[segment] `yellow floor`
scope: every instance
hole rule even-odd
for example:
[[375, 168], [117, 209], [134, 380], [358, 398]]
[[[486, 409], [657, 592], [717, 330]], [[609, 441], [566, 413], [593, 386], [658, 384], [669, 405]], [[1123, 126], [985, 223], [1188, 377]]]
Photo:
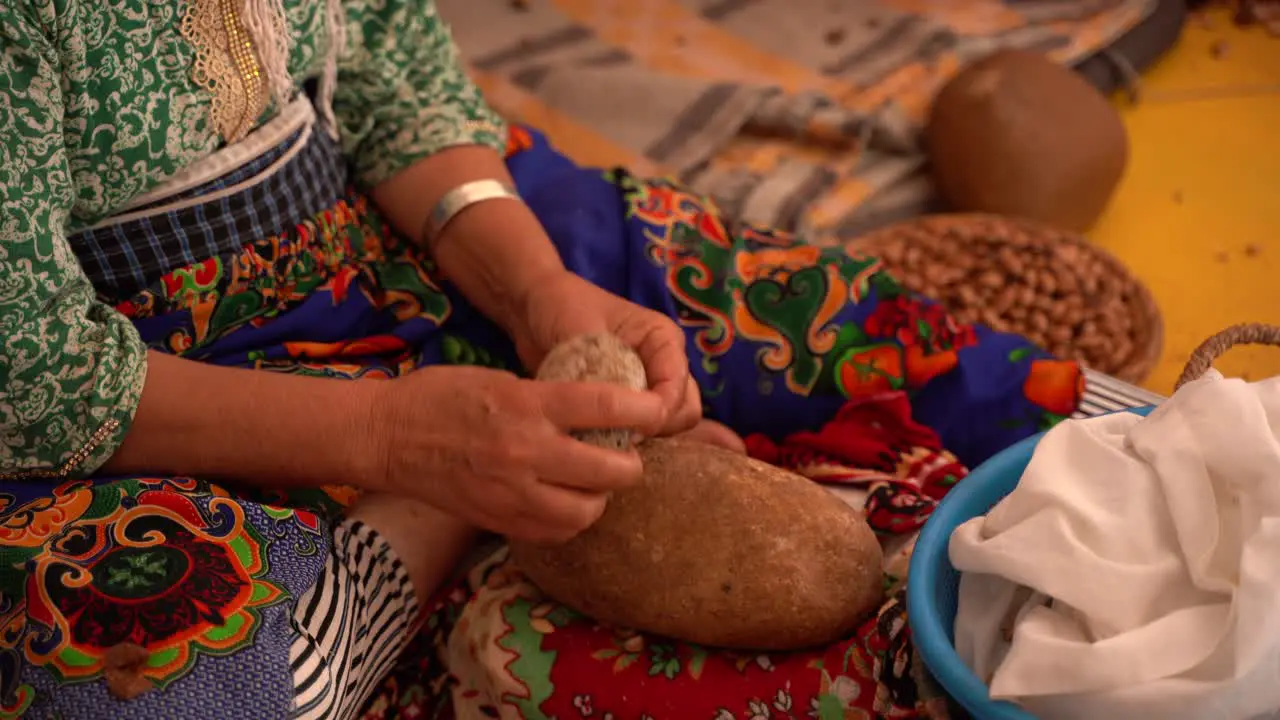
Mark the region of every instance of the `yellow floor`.
[[[1190, 351], [1203, 339], [1222, 327], [1242, 321], [1280, 322], [1280, 119], [1280, 38], [1270, 37], [1263, 28], [1235, 29], [1226, 14], [1212, 14], [1207, 27], [1191, 21], [1178, 47], [1144, 75], [1141, 98], [1135, 107], [1118, 99], [1130, 135], [1131, 155], [1127, 174], [1109, 209], [1090, 237], [1119, 256], [1150, 286], [1164, 314], [1165, 344], [1162, 360], [1146, 383], [1153, 390], [1169, 393]], [[1233, 349], [1217, 367], [1228, 375], [1258, 379], [1280, 374], [1280, 348]]]

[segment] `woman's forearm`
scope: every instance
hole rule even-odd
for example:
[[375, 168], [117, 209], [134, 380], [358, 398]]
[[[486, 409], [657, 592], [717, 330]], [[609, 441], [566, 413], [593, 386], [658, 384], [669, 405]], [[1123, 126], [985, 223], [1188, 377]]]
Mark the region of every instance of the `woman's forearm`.
[[373, 396], [368, 381], [347, 382], [209, 365], [151, 351], [141, 401], [128, 435], [100, 472], [111, 474], [136, 474], [185, 475], [241, 481], [258, 486], [295, 487], [340, 484], [364, 485], [375, 480], [379, 461], [373, 419]]
[[511, 182], [502, 158], [490, 148], [474, 145], [449, 148], [425, 158], [374, 189], [371, 196], [399, 232], [426, 243], [446, 277], [485, 314], [510, 331], [513, 323], [518, 322], [525, 297], [543, 278], [565, 270], [560, 257], [534, 214], [522, 203], [502, 199], [480, 202], [458, 213], [438, 237], [421, 238], [422, 229], [432, 209], [447, 192], [472, 180], [494, 179]]
[[[261, 485], [304, 486], [372, 483], [382, 469], [374, 422], [372, 381], [347, 382], [213, 366], [152, 352], [141, 402], [127, 437], [101, 471], [109, 473], [150, 473], [218, 477]], [[430, 249], [445, 275], [484, 313], [509, 330], [519, 319], [525, 296], [541, 278], [565, 268], [534, 214], [522, 203], [495, 199], [460, 211], [441, 235], [430, 239]], [[374, 189], [373, 199], [399, 232], [417, 238], [432, 208], [446, 192], [470, 180], [489, 179], [510, 180], [500, 155], [485, 146], [462, 146], [435, 153]]]

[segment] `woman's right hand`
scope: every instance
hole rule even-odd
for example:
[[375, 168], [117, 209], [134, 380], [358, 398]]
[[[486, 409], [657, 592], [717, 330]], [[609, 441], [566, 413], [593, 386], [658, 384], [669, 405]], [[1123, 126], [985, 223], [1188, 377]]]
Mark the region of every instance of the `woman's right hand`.
[[635, 485], [642, 476], [639, 454], [605, 449], [576, 440], [568, 433], [573, 430], [631, 428], [649, 436], [659, 430], [665, 421], [664, 403], [658, 395], [600, 383], [557, 383], [521, 379], [509, 373], [484, 368], [447, 366], [424, 368], [394, 380], [368, 383], [372, 396], [371, 451], [378, 454], [377, 489], [417, 498], [480, 527], [514, 538], [538, 542], [564, 542], [589, 527], [603, 514], [609, 492]]

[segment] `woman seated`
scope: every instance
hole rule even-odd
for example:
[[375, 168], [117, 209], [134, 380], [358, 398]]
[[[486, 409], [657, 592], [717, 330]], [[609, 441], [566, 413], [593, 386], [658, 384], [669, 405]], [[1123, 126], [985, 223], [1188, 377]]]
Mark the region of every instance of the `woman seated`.
[[[1032, 361], [1045, 356], [1021, 339], [960, 326], [936, 308], [902, 292], [873, 259], [810, 246], [783, 233], [733, 227], [711, 204], [668, 183], [578, 168], [534, 135], [508, 129], [469, 82], [431, 0], [199, 0], [147, 3], [12, 0], [0, 6], [0, 347], [0, 718], [348, 717], [390, 666], [416, 627], [420, 601], [449, 574], [479, 529], [545, 542], [569, 539], [601, 516], [609, 493], [638, 482], [639, 457], [578, 443], [570, 430], [627, 426], [655, 435], [689, 432], [738, 448], [737, 433], [784, 433], [821, 424], [852, 394], [899, 388], [913, 392], [914, 413], [967, 461], [1037, 430], [1045, 417], [1074, 402], [1074, 381], [1034, 403], [1021, 391]], [[534, 382], [522, 374], [562, 340], [587, 332], [614, 332], [644, 358], [650, 390]]]

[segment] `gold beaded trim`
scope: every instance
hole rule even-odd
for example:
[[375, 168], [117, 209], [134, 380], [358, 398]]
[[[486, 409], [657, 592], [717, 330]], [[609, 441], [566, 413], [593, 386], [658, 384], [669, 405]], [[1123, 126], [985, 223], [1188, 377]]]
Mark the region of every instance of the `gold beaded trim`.
[[227, 37], [229, 51], [243, 87], [244, 95], [247, 100], [236, 136], [242, 136], [266, 107], [266, 87], [251, 38], [245, 31], [240, 19], [237, 0], [221, 0], [222, 17]]
[[485, 121], [473, 120], [466, 120], [463, 126], [472, 132], [487, 132], [495, 135], [500, 134], [501, 128], [498, 124]]
[[192, 80], [210, 93], [213, 126], [227, 144], [234, 143], [250, 132], [268, 104], [268, 81], [252, 37], [242, 21], [242, 6], [246, 0], [187, 0], [187, 7], [180, 26], [181, 34], [195, 47], [196, 55], [192, 70]]
[[115, 419], [109, 419], [100, 426], [91, 436], [87, 442], [60, 466], [53, 470], [36, 469], [0, 472], [0, 481], [7, 481], [23, 479], [34, 480], [63, 480], [68, 478], [79, 466], [83, 464], [94, 451], [106, 441], [108, 437], [118, 430], [121, 424]]

